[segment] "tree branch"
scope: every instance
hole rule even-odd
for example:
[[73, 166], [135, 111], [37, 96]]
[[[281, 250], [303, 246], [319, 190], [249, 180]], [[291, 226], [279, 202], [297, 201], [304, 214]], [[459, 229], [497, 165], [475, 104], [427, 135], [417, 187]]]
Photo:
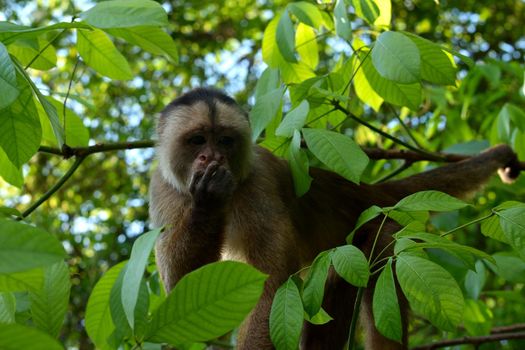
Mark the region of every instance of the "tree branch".
[[[376, 160], [387, 159], [399, 159], [404, 160], [410, 163], [421, 161], [429, 161], [451, 163], [468, 159], [472, 156], [467, 155], [447, 153], [434, 153], [406, 150], [388, 150], [376, 148], [363, 148], [363, 151], [367, 154], [369, 158]], [[155, 143], [153, 140], [141, 140], [139, 141], [124, 142], [105, 144], [97, 144], [92, 146], [71, 148], [72, 147], [66, 147], [62, 150], [53, 147], [43, 146], [39, 147], [40, 152], [62, 156], [67, 159], [71, 157], [86, 156], [97, 153], [112, 151], [148, 148], [154, 147]], [[525, 170], [525, 162], [520, 162], [520, 170]]]
[[525, 332], [515, 332], [513, 333], [503, 333], [493, 334], [485, 336], [466, 336], [461, 338], [444, 340], [435, 342], [431, 344], [423, 345], [412, 348], [412, 350], [431, 350], [450, 346], [466, 344], [471, 344], [477, 346], [484, 343], [493, 342], [504, 340], [519, 339], [525, 339]]

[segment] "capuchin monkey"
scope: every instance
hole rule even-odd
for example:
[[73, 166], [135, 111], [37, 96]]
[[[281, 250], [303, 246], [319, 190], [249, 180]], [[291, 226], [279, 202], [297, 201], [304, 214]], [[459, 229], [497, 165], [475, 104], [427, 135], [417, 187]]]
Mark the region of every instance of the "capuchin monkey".
[[[251, 142], [251, 133], [247, 116], [233, 99], [216, 90], [201, 88], [189, 92], [172, 101], [162, 113], [158, 122], [158, 165], [150, 184], [150, 215], [153, 226], [167, 226], [155, 247], [158, 270], [168, 292], [184, 275], [206, 264], [224, 259], [244, 261], [269, 275], [261, 299], [241, 327], [238, 339], [238, 349], [249, 350], [273, 349], [269, 334], [269, 315], [275, 290], [292, 274], [307, 265], [322, 251], [345, 244], [345, 238], [354, 227], [359, 214], [372, 205], [390, 206], [409, 194], [423, 190], [438, 190], [461, 198], [475, 191], [499, 169], [502, 179], [507, 182], [517, 177], [520, 168], [516, 155], [509, 147], [502, 145], [490, 149], [475, 157], [403, 179], [375, 185], [354, 184], [331, 172], [315, 168], [309, 169], [313, 179], [310, 190], [300, 198], [295, 195], [291, 172], [287, 162]], [[320, 326], [305, 323], [300, 346], [304, 349], [342, 349], [346, 341], [358, 289], [331, 273], [327, 283], [323, 307], [335, 320]], [[387, 339], [375, 329], [371, 308], [375, 280], [371, 280], [364, 294], [361, 313], [367, 349], [407, 349], [407, 301], [400, 295], [404, 333], [402, 344]], [[354, 238], [353, 244], [369, 255], [378, 226], [378, 221], [363, 225]], [[384, 226], [376, 251], [380, 251], [392, 240], [391, 236], [399, 227], [392, 221]]]

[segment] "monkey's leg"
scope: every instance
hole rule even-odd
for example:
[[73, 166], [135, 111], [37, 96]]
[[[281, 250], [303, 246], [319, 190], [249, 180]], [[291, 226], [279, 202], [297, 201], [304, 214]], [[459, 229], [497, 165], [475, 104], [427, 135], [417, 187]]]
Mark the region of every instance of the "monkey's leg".
[[342, 350], [347, 340], [347, 339], [357, 293], [357, 288], [349, 284], [341, 278], [331, 268], [325, 288], [325, 294], [323, 304], [323, 309], [334, 319], [323, 325], [314, 325], [305, 321], [303, 329], [303, 333], [300, 347], [304, 350]]

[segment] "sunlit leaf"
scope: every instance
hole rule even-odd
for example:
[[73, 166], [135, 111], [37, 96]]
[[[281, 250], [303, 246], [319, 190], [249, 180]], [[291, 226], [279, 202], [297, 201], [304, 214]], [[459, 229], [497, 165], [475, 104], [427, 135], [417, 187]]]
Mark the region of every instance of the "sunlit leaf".
[[0, 42], [0, 91], [2, 91], [2, 94], [0, 94], [0, 110], [8, 106], [15, 101], [19, 94], [19, 90], [17, 82], [15, 67], [13, 63], [5, 46]]
[[175, 62], [178, 62], [178, 50], [172, 38], [164, 31], [161, 28], [152, 26], [138, 26], [140, 27], [120, 28], [106, 29], [109, 34], [125, 39], [129, 43], [137, 45], [143, 49], [156, 55], [165, 55]]
[[32, 39], [18, 40], [8, 46], [9, 52], [19, 60], [24, 67], [31, 63], [30, 67], [34, 69], [47, 70], [54, 68], [56, 66], [57, 60], [56, 51], [53, 45], [49, 45], [50, 43], [42, 38]]
[[312, 69], [316, 68], [319, 62], [319, 57], [318, 48], [315, 31], [310, 27], [302, 23], [300, 23], [297, 28], [296, 35], [296, 49], [300, 57], [300, 60]]
[[100, 30], [87, 30], [79, 29], [77, 32], [77, 48], [79, 53], [85, 62], [92, 68], [99, 73], [110, 78], [120, 80], [127, 80], [133, 77], [130, 67], [125, 57], [119, 52], [106, 34]]
[[41, 136], [41, 128], [31, 89], [22, 77], [18, 76], [18, 85], [20, 93], [16, 100], [8, 107], [2, 110], [0, 117], [0, 147], [2, 147], [5, 153], [15, 167], [19, 168], [31, 158], [37, 151], [40, 144]]
[[150, 0], [111, 0], [97, 3], [95, 6], [84, 12], [79, 15], [86, 23], [99, 28], [117, 28], [143, 26], [165, 26], [168, 24], [167, 15], [162, 6], [157, 2]]

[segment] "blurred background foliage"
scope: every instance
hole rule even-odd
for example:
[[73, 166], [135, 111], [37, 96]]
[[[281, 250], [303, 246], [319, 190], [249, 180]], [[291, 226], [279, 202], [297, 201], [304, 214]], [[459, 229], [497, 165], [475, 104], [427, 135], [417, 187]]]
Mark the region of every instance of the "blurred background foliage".
[[[267, 24], [288, 2], [284, 0], [267, 1], [227, 0], [213, 2], [192, 0], [161, 1], [169, 16], [169, 32], [178, 46], [180, 60], [178, 64], [117, 41], [117, 47], [130, 62], [135, 78], [130, 81], [111, 81], [96, 74], [81, 63], [75, 72], [68, 106], [76, 111], [90, 131], [90, 144], [154, 138], [155, 114], [183, 90], [203, 85], [214, 85], [235, 96], [240, 103], [249, 108], [257, 79], [264, 68], [261, 52], [263, 31]], [[458, 88], [426, 87], [425, 101], [418, 112], [401, 111], [401, 116], [414, 131], [417, 138], [427, 149], [455, 151], [451, 146], [467, 140], [502, 141], [491, 123], [506, 102], [511, 102], [524, 108], [523, 84], [525, 48], [525, 4], [523, 0], [402, 1], [394, 0], [392, 4], [392, 29], [414, 32], [434, 42], [442, 43], [483, 64], [468, 71], [464, 66], [460, 76], [465, 78]], [[70, 255], [73, 288], [68, 319], [61, 338], [66, 345], [90, 348], [82, 323], [86, 301], [95, 283], [107, 268], [128, 257], [134, 239], [147, 229], [147, 190], [150, 168], [153, 162], [153, 149], [98, 153], [88, 158], [66, 185], [31, 216], [30, 222], [57, 235], [63, 242]], [[0, 181], [0, 205], [13, 206], [22, 210], [49, 189], [73, 162], [49, 154], [39, 154], [24, 167], [25, 183], [21, 190]], [[72, 15], [93, 6], [94, 1], [31, 0], [0, 0], [0, 19], [35, 27], [70, 20]], [[72, 32], [68, 32], [56, 42], [59, 59], [57, 69], [30, 72], [40, 87], [62, 101], [68, 88], [76, 60], [76, 51], [70, 48]], [[523, 176], [517, 185], [504, 187], [494, 181], [488, 192], [475, 198], [480, 207], [459, 215], [437, 216], [434, 221], [439, 227], [453, 227], [475, 217], [479, 213], [507, 199], [525, 200]], [[523, 284], [505, 285], [505, 281], [493, 278], [484, 289], [500, 291], [488, 295], [492, 301], [488, 304], [497, 310], [497, 322], [503, 324], [525, 322], [525, 303], [506, 303], [499, 293], [516, 293], [523, 298]], [[321, 42], [319, 73], [340, 53], [350, 49], [328, 40]], [[480, 235], [464, 234], [459, 240], [488, 251], [494, 251], [499, 242], [486, 240]], [[394, 119], [392, 107], [384, 105], [378, 113], [368, 109], [361, 112], [376, 123], [385, 124]], [[376, 179], [395, 164], [378, 161], [368, 170], [368, 180]], [[385, 146], [376, 138], [364, 132], [356, 134], [356, 140], [367, 146]], [[366, 39], [366, 24], [357, 19], [353, 26], [354, 34], [362, 28]], [[417, 321], [413, 330], [423, 342], [430, 335], [419, 330]], [[518, 149], [521, 160], [525, 159], [525, 146]], [[333, 6], [329, 1], [319, 0], [320, 6]], [[421, 163], [410, 171], [418, 171], [428, 164]], [[525, 140], [514, 140], [514, 145], [525, 145]]]

